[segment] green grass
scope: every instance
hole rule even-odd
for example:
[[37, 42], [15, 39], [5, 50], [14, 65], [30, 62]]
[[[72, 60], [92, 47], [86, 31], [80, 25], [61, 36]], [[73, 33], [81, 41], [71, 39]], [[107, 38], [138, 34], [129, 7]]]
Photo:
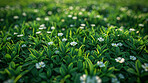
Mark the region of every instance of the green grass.
[[[81, 0], [77, 1], [71, 0], [54, 0], [56, 1], [48, 0], [44, 1], [40, 0], [0, 0], [0, 42], [0, 81], [6, 83], [37, 83], [65, 83], [82, 83], [93, 82], [111, 83], [109, 82], [115, 83], [120, 81], [122, 83], [146, 83], [148, 82], [147, 78], [148, 74], [147, 70], [148, 58], [148, 34], [148, 23], [148, 9], [147, 0], [140, 0], [142, 1], [134, 0], [92, 0]], [[120, 56], [122, 60], [117, 60]], [[67, 40], [63, 40], [65, 37]]]

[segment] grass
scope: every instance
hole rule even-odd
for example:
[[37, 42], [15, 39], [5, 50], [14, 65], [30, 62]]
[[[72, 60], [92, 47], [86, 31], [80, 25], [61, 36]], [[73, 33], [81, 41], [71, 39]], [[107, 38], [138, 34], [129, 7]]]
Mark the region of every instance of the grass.
[[114, 83], [119, 82], [124, 83], [128, 82], [129, 83], [147, 83], [148, 69], [148, 48], [147, 50], [148, 44], [148, 23], [147, 25], [148, 17], [148, 5], [146, 4], [147, 0], [140, 0], [142, 1], [134, 0], [122, 0], [126, 2], [124, 3], [120, 0], [103, 0], [99, 1], [95, 0], [90, 1], [86, 0], [81, 0], [77, 1], [71, 0], [55, 0], [57, 1], [48, 0], [44, 1], [40, 0], [33, 1], [35, 0], [8, 0], [6, 1], [1, 1], [0, 6], [0, 56], [0, 81], [6, 83], [26, 83], [30, 82], [49, 83], [65, 83], [63, 82], [70, 83], [89, 83], [87, 82], [96, 83], [106, 83], [110, 82]]

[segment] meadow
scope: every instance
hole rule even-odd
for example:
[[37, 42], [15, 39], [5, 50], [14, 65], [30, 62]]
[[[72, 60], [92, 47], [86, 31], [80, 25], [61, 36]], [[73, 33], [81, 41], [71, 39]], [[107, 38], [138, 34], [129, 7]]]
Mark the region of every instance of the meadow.
[[148, 0], [0, 0], [0, 82], [3, 83], [148, 83], [148, 19]]

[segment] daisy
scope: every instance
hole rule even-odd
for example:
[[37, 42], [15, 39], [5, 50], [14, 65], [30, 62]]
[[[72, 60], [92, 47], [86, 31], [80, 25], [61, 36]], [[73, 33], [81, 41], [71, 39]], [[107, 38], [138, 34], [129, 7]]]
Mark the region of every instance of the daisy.
[[131, 61], [132, 60], [136, 60], [136, 57], [134, 56], [130, 56]]
[[117, 60], [115, 61], [121, 63], [125, 62], [125, 59], [120, 57], [118, 57], [114, 60]]
[[52, 45], [54, 43], [52, 42], [48, 42], [48, 45]]
[[73, 46], [74, 46], [78, 43], [76, 42], [71, 42], [70, 44]]
[[37, 65], [35, 65], [37, 69], [44, 68], [45, 67], [45, 63], [41, 61], [41, 62], [35, 64]]

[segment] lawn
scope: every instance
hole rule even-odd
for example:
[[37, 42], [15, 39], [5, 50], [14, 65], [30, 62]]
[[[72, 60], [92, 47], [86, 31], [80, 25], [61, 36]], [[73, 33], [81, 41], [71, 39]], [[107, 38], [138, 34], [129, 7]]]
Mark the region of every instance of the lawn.
[[0, 0], [0, 82], [5, 83], [148, 83], [148, 19], [148, 0]]

